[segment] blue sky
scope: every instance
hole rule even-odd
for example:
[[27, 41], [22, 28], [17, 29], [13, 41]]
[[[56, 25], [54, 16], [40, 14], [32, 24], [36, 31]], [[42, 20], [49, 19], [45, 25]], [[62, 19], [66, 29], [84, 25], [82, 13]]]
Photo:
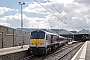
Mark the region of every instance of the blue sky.
[[[64, 0], [38, 0], [34, 1], [36, 0], [1, 0], [0, 3], [0, 24], [3, 25], [8, 26], [14, 28], [19, 28], [21, 23], [19, 22], [21, 22], [20, 11], [20, 6], [18, 2], [23, 2], [21, 3], [25, 2], [25, 5], [23, 5], [23, 27], [26, 28], [48, 28], [46, 29], [53, 28], [57, 28], [61, 29], [74, 30], [89, 29], [90, 29], [90, 10], [89, 6], [90, 7], [89, 3], [90, 1], [88, 0], [66, 0], [68, 1]], [[36, 1], [37, 1], [40, 3], [39, 5]], [[44, 8], [40, 5], [43, 5], [45, 8]], [[45, 9], [46, 7], [48, 9]]]
[[19, 9], [18, 2], [28, 2], [32, 3], [33, 0], [1, 0], [0, 2], [0, 6], [4, 6], [3, 7], [7, 6], [7, 7]]
[[[25, 5], [23, 5], [23, 9], [24, 8], [28, 6], [28, 4], [35, 2], [34, 0], [2, 0], [1, 2], [0, 0], [0, 5], [1, 7], [5, 7], [13, 9], [16, 9], [20, 11], [16, 12], [18, 11], [14, 12], [11, 11], [6, 13], [1, 16], [1, 17], [7, 15], [12, 15], [16, 13], [21, 13], [20, 10], [21, 7], [20, 6], [18, 2], [23, 2], [21, 3], [25, 2]], [[31, 12], [31, 15], [30, 13], [22, 12], [25, 14], [30, 17], [36, 17], [34, 16], [43, 17], [46, 15], [38, 14]], [[38, 16], [39, 15], [41, 16]]]

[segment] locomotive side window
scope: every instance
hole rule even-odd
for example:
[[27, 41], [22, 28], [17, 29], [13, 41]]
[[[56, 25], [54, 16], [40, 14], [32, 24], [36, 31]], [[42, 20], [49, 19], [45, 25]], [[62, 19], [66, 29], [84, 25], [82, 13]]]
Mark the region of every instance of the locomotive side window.
[[46, 35], [46, 40], [48, 40], [48, 35]]
[[48, 35], [48, 40], [52, 39], [51, 38], [51, 35]]
[[46, 40], [50, 40], [51, 36], [50, 35], [46, 35]]

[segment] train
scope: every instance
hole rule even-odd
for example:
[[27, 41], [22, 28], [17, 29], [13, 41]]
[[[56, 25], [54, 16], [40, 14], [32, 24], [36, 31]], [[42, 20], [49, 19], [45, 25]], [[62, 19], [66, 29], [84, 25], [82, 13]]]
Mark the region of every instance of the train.
[[29, 48], [28, 49], [30, 54], [35, 55], [45, 55], [49, 53], [53, 50], [57, 49], [63, 45], [67, 43], [68, 43], [69, 39], [58, 35], [54, 33], [47, 32], [42, 30], [34, 30], [36, 31], [32, 31], [30, 35], [30, 41]]

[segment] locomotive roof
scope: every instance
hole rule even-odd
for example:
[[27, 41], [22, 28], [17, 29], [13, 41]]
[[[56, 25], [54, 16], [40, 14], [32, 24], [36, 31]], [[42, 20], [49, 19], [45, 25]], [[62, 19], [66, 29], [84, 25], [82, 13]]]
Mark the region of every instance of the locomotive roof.
[[38, 31], [45, 32], [47, 34], [56, 35], [57, 35], [57, 34], [49, 32], [42, 30], [35, 30], [31, 32], [33, 32], [37, 31], [40, 32]]
[[60, 36], [57, 34], [49, 32], [42, 30], [35, 30], [31, 32], [38, 32], [36, 31], [40, 32], [38, 31], [45, 32], [47, 34], [53, 35], [57, 35], [59, 38], [68, 38], [66, 37]]

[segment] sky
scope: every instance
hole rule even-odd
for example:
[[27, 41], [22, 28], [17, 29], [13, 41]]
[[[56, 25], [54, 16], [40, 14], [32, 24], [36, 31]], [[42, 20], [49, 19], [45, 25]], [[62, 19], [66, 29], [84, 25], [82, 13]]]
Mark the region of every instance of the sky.
[[0, 25], [2, 25], [14, 28], [20, 28], [21, 26], [21, 7], [18, 2], [22, 2], [21, 3], [25, 2], [25, 5], [22, 5], [23, 17], [22, 16], [23, 22], [23, 28], [38, 28], [43, 29], [41, 28], [50, 29], [60, 29], [75, 30], [79, 30], [86, 29], [90, 30], [90, 7], [89, 9], [90, 5], [90, 0], [0, 0]]

